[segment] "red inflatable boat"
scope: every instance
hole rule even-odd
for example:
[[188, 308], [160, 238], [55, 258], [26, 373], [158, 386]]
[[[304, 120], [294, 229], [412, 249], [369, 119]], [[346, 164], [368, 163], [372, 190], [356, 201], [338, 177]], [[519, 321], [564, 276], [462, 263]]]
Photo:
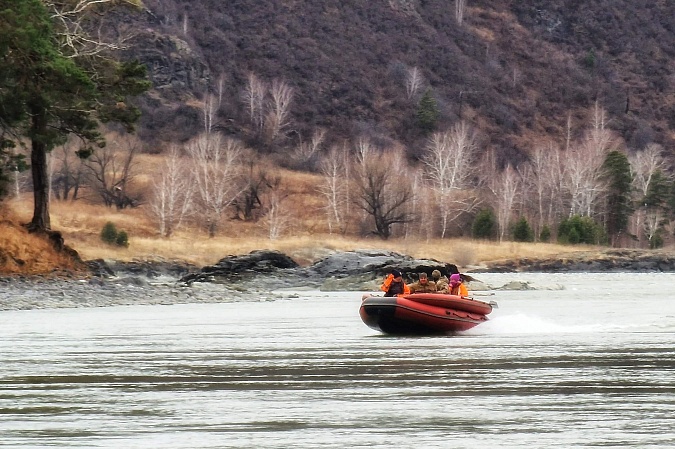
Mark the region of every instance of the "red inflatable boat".
[[471, 298], [439, 293], [418, 293], [395, 297], [369, 297], [363, 300], [359, 312], [364, 323], [375, 330], [391, 334], [418, 334], [451, 333], [467, 330], [488, 320], [487, 316], [497, 304], [475, 300]]

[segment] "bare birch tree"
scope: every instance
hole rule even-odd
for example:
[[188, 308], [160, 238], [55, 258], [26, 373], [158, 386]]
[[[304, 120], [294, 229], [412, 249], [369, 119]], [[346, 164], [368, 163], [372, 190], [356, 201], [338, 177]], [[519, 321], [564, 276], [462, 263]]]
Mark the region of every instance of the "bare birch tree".
[[273, 142], [279, 137], [281, 133], [290, 123], [290, 107], [293, 96], [293, 90], [286, 82], [276, 79], [272, 83], [269, 91], [270, 97], [268, 111], [266, 115], [266, 124], [268, 133], [269, 143]]
[[407, 68], [405, 81], [406, 85], [406, 92], [408, 100], [415, 98], [419, 92], [424, 82], [421, 72], [418, 67], [413, 67], [408, 69]]
[[149, 204], [151, 213], [157, 222], [160, 235], [166, 237], [171, 237], [174, 231], [180, 228], [184, 221], [192, 211], [193, 203], [192, 204], [194, 186], [189, 171], [181, 155], [178, 147], [172, 146], [165, 158], [162, 166], [155, 175], [153, 179], [153, 195]]
[[202, 112], [204, 129], [204, 133], [210, 134], [214, 131], [214, 127], [216, 123], [216, 119], [218, 107], [218, 103], [214, 95], [206, 93], [204, 97], [204, 102], [202, 108]]
[[663, 220], [664, 216], [656, 216], [656, 214], [663, 215], [658, 211], [650, 217], [647, 205], [645, 201], [654, 177], [658, 173], [665, 175], [666, 162], [662, 154], [663, 149], [660, 145], [651, 143], [642, 151], [637, 152], [629, 156], [629, 160], [633, 182], [633, 187], [636, 193], [635, 203], [637, 207], [632, 217], [631, 224], [631, 230], [638, 240], [639, 245], [644, 231], [650, 241], [658, 230], [658, 226]]
[[250, 73], [247, 79], [247, 84], [243, 94], [243, 96], [251, 123], [256, 131], [259, 132], [263, 129], [265, 113], [265, 100], [267, 88], [264, 82], [257, 77], [254, 73]]
[[196, 194], [196, 212], [202, 220], [208, 231], [210, 237], [214, 237], [225, 210], [231, 205], [241, 191], [237, 178], [238, 172], [237, 167], [242, 150], [240, 143], [231, 139], [225, 139], [219, 133], [203, 134], [186, 144], [186, 151], [192, 162], [193, 176]]
[[526, 181], [528, 186], [529, 198], [534, 195], [534, 201], [530, 202], [536, 210], [535, 232], [538, 236], [545, 224], [553, 225], [563, 210], [563, 198], [561, 188], [562, 184], [563, 170], [560, 158], [562, 152], [550, 141], [547, 145], [538, 145], [531, 155], [529, 176]]
[[461, 26], [463, 24], [466, 11], [467, 4], [467, 0], [455, 0], [455, 16], [457, 24]]
[[593, 216], [597, 201], [606, 188], [602, 179], [603, 175], [602, 166], [608, 153], [616, 148], [616, 141], [610, 130], [606, 128], [606, 113], [596, 103], [593, 113], [592, 125], [580, 143], [572, 146], [563, 159], [563, 164], [565, 168], [566, 189], [570, 196], [569, 215]]
[[477, 149], [474, 135], [469, 126], [464, 122], [459, 122], [449, 131], [432, 135], [423, 160], [428, 178], [439, 210], [441, 238], [445, 237], [448, 226], [458, 218], [463, 213], [472, 211], [479, 203], [478, 198], [471, 189], [471, 180], [474, 175], [473, 170]]
[[290, 156], [296, 166], [306, 169], [315, 169], [316, 160], [321, 150], [325, 139], [326, 131], [325, 129], [316, 129], [314, 132], [310, 140], [306, 142], [300, 142]]
[[496, 199], [495, 203], [495, 207], [499, 229], [499, 240], [503, 241], [512, 219], [514, 206], [518, 198], [522, 184], [520, 174], [509, 164], [504, 170], [495, 177], [494, 183], [492, 183], [492, 191]]
[[264, 220], [265, 225], [267, 226], [268, 236], [269, 240], [275, 240], [282, 236], [283, 232], [288, 228], [291, 223], [291, 216], [285, 207], [283, 203], [285, 196], [282, 192], [275, 190], [271, 192], [269, 199], [269, 205]]
[[349, 154], [346, 147], [333, 146], [328, 153], [322, 160], [320, 166], [323, 177], [318, 189], [325, 202], [324, 210], [326, 215], [329, 233], [333, 234], [334, 229], [344, 233], [347, 225], [346, 214], [348, 203], [348, 194], [349, 184], [347, 168], [349, 163]]

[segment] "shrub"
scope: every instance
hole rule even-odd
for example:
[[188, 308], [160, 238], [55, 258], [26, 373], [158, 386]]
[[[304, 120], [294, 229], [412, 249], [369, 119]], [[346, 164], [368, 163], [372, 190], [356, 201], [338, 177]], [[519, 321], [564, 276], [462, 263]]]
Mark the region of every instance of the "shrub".
[[472, 228], [472, 234], [474, 238], [479, 238], [488, 239], [494, 237], [496, 226], [496, 220], [493, 213], [490, 209], [484, 209], [478, 213], [473, 223]]
[[111, 222], [107, 222], [104, 226], [101, 232], [100, 236], [102, 241], [109, 244], [115, 244], [117, 237], [117, 230], [115, 225]]
[[515, 241], [522, 242], [530, 242], [534, 240], [534, 232], [525, 218], [521, 217], [516, 223], [513, 228], [513, 237]]
[[129, 247], [128, 234], [124, 231], [118, 231], [115, 225], [111, 222], [107, 222], [104, 226], [101, 232], [100, 236], [102, 241], [108, 244], [113, 245], [124, 247]]
[[119, 231], [116, 238], [115, 243], [118, 246], [124, 247], [128, 247], [129, 245], [128, 238], [128, 234], [124, 231]]
[[604, 229], [590, 217], [583, 217], [576, 215], [562, 221], [558, 230], [558, 242], [564, 244], [607, 244], [607, 235]]

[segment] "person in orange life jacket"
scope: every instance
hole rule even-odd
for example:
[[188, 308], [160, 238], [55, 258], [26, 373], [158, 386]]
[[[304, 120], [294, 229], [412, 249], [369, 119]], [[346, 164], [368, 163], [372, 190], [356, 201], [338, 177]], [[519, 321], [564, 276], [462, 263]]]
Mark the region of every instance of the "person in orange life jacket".
[[437, 289], [436, 283], [433, 281], [429, 281], [428, 277], [426, 272], [419, 273], [419, 277], [418, 281], [409, 286], [410, 292], [413, 293], [436, 293]]
[[392, 270], [391, 274], [389, 274], [379, 289], [385, 292], [384, 297], [390, 297], [402, 295], [410, 293], [410, 290], [403, 280], [401, 272], [397, 270]]
[[468, 290], [462, 282], [461, 276], [458, 272], [450, 276], [450, 294], [455, 295], [464, 296], [468, 296]]

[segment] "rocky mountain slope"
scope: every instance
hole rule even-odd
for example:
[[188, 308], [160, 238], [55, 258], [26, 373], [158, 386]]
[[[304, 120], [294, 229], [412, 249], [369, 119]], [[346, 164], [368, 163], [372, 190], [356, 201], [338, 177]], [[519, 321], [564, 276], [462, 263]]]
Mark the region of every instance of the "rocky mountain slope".
[[[144, 113], [140, 135], [156, 149], [165, 141], [186, 140], [201, 130], [201, 102], [208, 91], [219, 97], [217, 127], [254, 145], [256, 140], [242, 97], [248, 75], [253, 72], [263, 81], [284, 80], [293, 88], [292, 121], [278, 147], [293, 146], [319, 128], [326, 129], [334, 140], [369, 135], [383, 144], [403, 142], [414, 156], [428, 135], [416, 122], [420, 96], [428, 89], [440, 110], [436, 128], [440, 130], [463, 118], [479, 128], [483, 146], [496, 146], [503, 158], [522, 158], [535, 143], [549, 138], [563, 143], [569, 116], [573, 132], [578, 132], [588, 121], [588, 110], [597, 102], [608, 111], [612, 126], [633, 150], [653, 141], [672, 147], [675, 122], [675, 2], [544, 0], [518, 2], [507, 0], [468, 0], [461, 25], [457, 19], [454, 2], [443, 0], [304, 1], [216, 0], [145, 0], [145, 13], [115, 17], [118, 27], [136, 35], [127, 56], [137, 57], [147, 64], [155, 88], [141, 100]], [[423, 80], [420, 88], [411, 96], [406, 89], [406, 76], [416, 67]]]

